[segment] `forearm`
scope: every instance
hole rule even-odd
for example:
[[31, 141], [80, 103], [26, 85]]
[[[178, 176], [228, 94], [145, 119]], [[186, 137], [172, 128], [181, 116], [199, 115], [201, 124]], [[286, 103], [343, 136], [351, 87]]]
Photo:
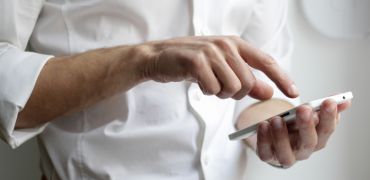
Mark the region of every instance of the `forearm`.
[[142, 81], [143, 81], [139, 71], [139, 66], [143, 52], [137, 46], [119, 46], [121, 47], [93, 50], [88, 52], [70, 56], [52, 58], [44, 67], [39, 76], [33, 91], [25, 107], [19, 114], [16, 124], [16, 128], [30, 128], [50, 121], [55, 118], [63, 115], [81, 110], [105, 98], [112, 96], [117, 93], [126, 91]]
[[214, 37], [186, 37], [146, 43], [134, 46], [122, 46], [114, 48], [96, 50], [72, 56], [54, 58], [47, 63], [40, 74], [30, 98], [17, 119], [16, 128], [27, 128], [42, 124], [62, 115], [83, 109], [96, 102], [119, 92], [124, 92], [141, 82], [149, 79], [163, 83], [176, 81], [191, 80], [198, 83], [205, 94], [210, 95], [216, 95], [221, 98], [229, 98], [240, 99], [247, 95], [259, 99], [269, 99], [272, 95], [272, 88], [262, 81], [255, 78], [250, 70], [250, 66], [266, 73], [288, 97], [295, 97], [299, 94], [294, 88], [293, 83], [272, 58], [237, 37]]

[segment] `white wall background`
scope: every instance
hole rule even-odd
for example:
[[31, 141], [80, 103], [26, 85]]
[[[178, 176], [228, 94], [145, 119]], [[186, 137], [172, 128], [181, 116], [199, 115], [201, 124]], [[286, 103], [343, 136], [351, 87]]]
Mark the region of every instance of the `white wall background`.
[[[350, 90], [354, 92], [355, 97], [352, 109], [342, 115], [342, 120], [328, 145], [325, 149], [315, 154], [308, 160], [298, 163], [290, 169], [286, 170], [280, 170], [272, 168], [259, 161], [257, 157], [252, 154], [249, 163], [249, 179], [256, 180], [274, 180], [278, 179], [291, 180], [325, 180], [329, 179], [344, 180], [355, 179], [361, 180], [370, 179], [370, 138], [370, 110], [369, 106], [370, 98], [370, 40], [349, 41], [328, 39], [322, 36], [312, 28], [305, 20], [299, 6], [299, 1], [294, 0], [290, 0], [291, 9], [290, 16], [290, 20], [295, 42], [295, 50], [293, 56], [294, 61], [293, 66], [293, 76], [301, 92], [301, 97], [304, 102], [337, 92], [342, 92]], [[39, 168], [39, 157], [35, 139], [16, 150], [12, 150], [0, 141], [0, 180], [28, 180], [39, 179], [40, 175]]]
[[300, 90], [302, 100], [307, 101], [336, 93], [352, 90], [354, 94], [353, 106], [349, 111], [344, 113], [335, 133], [325, 149], [312, 155], [310, 159], [298, 163], [290, 169], [286, 170], [275, 169], [260, 162], [258, 158], [253, 155], [249, 163], [249, 179], [256, 180], [274, 180], [278, 179], [291, 180], [347, 180], [351, 179], [360, 180], [365, 180], [370, 179], [370, 110], [369, 106], [370, 98], [370, 39], [353, 41], [343, 40], [335, 40], [324, 37], [311, 27], [305, 19], [300, 8], [300, 1], [294, 0], [290, 0], [290, 21], [295, 43], [295, 49], [293, 55], [293, 76]]

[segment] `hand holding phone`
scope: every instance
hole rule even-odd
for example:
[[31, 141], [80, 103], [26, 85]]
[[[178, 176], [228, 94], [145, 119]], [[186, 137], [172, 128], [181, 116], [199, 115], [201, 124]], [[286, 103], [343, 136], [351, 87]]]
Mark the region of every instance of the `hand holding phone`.
[[[314, 111], [319, 111], [321, 105], [325, 100], [330, 99], [334, 100], [337, 104], [341, 104], [353, 98], [353, 96], [352, 92], [348, 92], [340, 94], [319, 99], [306, 103], [303, 105], [307, 105], [313, 108]], [[256, 130], [258, 126], [258, 123], [233, 133], [229, 135], [229, 139], [232, 140], [240, 140], [248, 137], [253, 134]], [[279, 116], [283, 118], [285, 122], [289, 122], [296, 119], [296, 107], [292, 109], [287, 111], [279, 114], [275, 116]]]

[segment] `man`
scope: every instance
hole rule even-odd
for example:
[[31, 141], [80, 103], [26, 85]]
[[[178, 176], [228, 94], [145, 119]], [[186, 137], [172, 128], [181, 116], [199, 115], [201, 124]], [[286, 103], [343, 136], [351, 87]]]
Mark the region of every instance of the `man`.
[[[152, 1], [136, 0], [121, 1], [117, 0], [32, 0], [2, 0], [1, 4], [0, 55], [0, 121], [1, 137], [14, 148], [35, 135], [39, 137], [42, 171], [46, 179], [208, 179], [242, 179], [246, 172], [245, 144], [241, 142], [229, 142], [227, 135], [236, 130], [235, 124], [251, 124], [253, 116], [260, 117], [275, 113], [267, 109], [280, 110], [290, 107], [286, 101], [295, 102], [283, 96], [281, 92], [291, 98], [298, 97], [298, 92], [293, 83], [280, 66], [288, 68], [289, 62], [285, 59], [291, 48], [286, 25], [287, 2], [283, 1], [254, 0], [232, 1], [211, 0], [205, 1], [163, 0]], [[280, 118], [273, 118], [270, 123], [261, 123], [257, 136], [248, 139], [248, 143], [254, 148], [262, 160], [275, 166], [288, 168], [298, 160], [306, 159], [314, 151], [323, 148], [335, 127], [339, 112], [348, 108], [348, 103], [338, 107], [331, 100], [324, 102], [321, 113], [315, 113], [307, 106], [299, 107], [297, 123], [288, 128]], [[286, 99], [265, 101], [266, 112], [256, 111], [251, 104], [256, 103], [254, 99], [265, 100], [273, 96], [272, 82], [276, 84], [274, 97]], [[272, 57], [279, 61], [279, 65]]]

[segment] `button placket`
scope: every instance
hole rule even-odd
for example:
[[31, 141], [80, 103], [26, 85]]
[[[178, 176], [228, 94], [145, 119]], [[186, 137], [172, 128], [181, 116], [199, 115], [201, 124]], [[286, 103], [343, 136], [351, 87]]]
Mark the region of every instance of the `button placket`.
[[196, 36], [205, 35], [203, 27], [204, 27], [205, 21], [205, 0], [193, 0], [193, 22], [194, 32]]
[[204, 156], [206, 151], [205, 144], [207, 137], [206, 139], [207, 130], [205, 121], [200, 113], [201, 107], [202, 93], [197, 84], [193, 83], [189, 86], [188, 93], [189, 102], [192, 108], [196, 114], [198, 120], [201, 126], [201, 133], [199, 148], [201, 149], [200, 154], [201, 169], [204, 176], [203, 178], [206, 179], [206, 164], [209, 164], [207, 159], [207, 163], [204, 162]]

